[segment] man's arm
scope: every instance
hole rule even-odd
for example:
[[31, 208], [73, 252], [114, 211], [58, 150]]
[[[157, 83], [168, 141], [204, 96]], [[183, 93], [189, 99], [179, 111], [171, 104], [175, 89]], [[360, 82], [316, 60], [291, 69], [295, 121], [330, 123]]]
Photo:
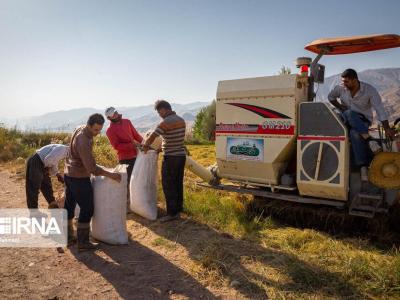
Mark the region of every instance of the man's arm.
[[337, 100], [340, 96], [340, 91], [341, 87], [340, 86], [336, 86], [328, 95], [328, 99], [332, 105], [339, 109], [339, 110], [343, 112], [347, 110], [348, 108], [347, 106], [342, 103], [338, 103], [340, 102]]
[[144, 153], [147, 153], [148, 149], [149, 151], [150, 146], [158, 136], [158, 135], [155, 130], [146, 140], [144, 143], [143, 148]]
[[162, 136], [166, 133], [167, 127], [165, 123], [161, 122], [157, 127], [147, 139], [144, 144], [143, 147], [144, 153], [148, 153], [147, 152], [149, 149], [149, 147], [154, 141], [158, 136]]
[[383, 120], [385, 121], [381, 121], [383, 127], [385, 131], [385, 133], [389, 138], [393, 140], [394, 138], [396, 133], [394, 129], [390, 128], [390, 126], [388, 120]]
[[122, 181], [121, 180], [121, 174], [117, 173], [110, 172], [99, 166], [97, 166], [98, 168], [98, 174], [94, 174], [97, 176], [104, 176], [114, 180], [118, 182]]
[[58, 173], [58, 165], [54, 165], [50, 167], [49, 170], [49, 175], [52, 176], [56, 176]]
[[47, 166], [49, 176], [55, 176], [58, 172], [58, 165], [59, 161], [57, 160], [53, 161], [53, 159], [45, 161], [46, 161], [46, 165], [48, 165], [48, 168]]
[[395, 132], [392, 128], [391, 130], [388, 120], [388, 116], [385, 109], [381, 98], [379, 93], [378, 92], [375, 88], [371, 88], [371, 103], [377, 114], [377, 116], [383, 127], [385, 131], [386, 136], [388, 136], [392, 140], [395, 136]]
[[143, 138], [137, 131], [131, 122], [129, 120], [129, 125], [132, 132], [133, 137], [135, 141], [139, 143], [139, 144], [143, 142]]
[[60, 183], [64, 183], [64, 176], [62, 174], [58, 173], [56, 175], [57, 179]]

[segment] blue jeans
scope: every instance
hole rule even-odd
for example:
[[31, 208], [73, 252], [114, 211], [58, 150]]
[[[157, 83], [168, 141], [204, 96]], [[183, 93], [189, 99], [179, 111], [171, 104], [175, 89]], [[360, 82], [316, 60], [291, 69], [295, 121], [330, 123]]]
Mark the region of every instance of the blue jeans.
[[64, 207], [67, 211], [68, 215], [68, 220], [73, 219], [75, 210], [76, 204], [78, 204], [80, 208], [80, 212], [78, 220], [79, 223], [88, 223], [90, 222], [94, 212], [93, 190], [90, 179], [89, 177], [85, 178], [75, 178], [64, 175], [65, 185], [65, 203]]
[[369, 146], [368, 148], [367, 141], [360, 134], [368, 134], [368, 129], [371, 124], [369, 120], [365, 118], [362, 114], [349, 110], [348, 110], [340, 114], [345, 124], [348, 128], [352, 151], [352, 158], [354, 163], [356, 167], [368, 166], [371, 160]]

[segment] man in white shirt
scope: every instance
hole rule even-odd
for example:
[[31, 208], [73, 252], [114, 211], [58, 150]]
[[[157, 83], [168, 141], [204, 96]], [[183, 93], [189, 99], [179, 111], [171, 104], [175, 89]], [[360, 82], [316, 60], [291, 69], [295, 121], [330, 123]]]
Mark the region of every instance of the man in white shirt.
[[27, 160], [26, 169], [26, 190], [27, 204], [28, 208], [33, 209], [38, 208], [38, 201], [39, 189], [48, 203], [48, 208], [58, 208], [54, 195], [50, 176], [56, 176], [58, 180], [63, 183], [64, 181], [63, 176], [58, 171], [58, 163], [66, 157], [69, 147], [61, 144], [50, 144], [41, 148]]
[[375, 153], [381, 151], [381, 147], [376, 141], [372, 140], [369, 134], [369, 127], [372, 123], [373, 119], [372, 107], [376, 111], [377, 117], [381, 123], [385, 131], [386, 136], [393, 139], [395, 134], [393, 130], [389, 127], [388, 117], [379, 94], [373, 86], [364, 82], [360, 82], [356, 71], [352, 69], [347, 69], [341, 75], [342, 81], [342, 85], [338, 85], [328, 94], [328, 99], [332, 105], [339, 109], [342, 113], [342, 117], [349, 131], [354, 163], [356, 167], [360, 168], [361, 178], [364, 181], [368, 181], [368, 167], [370, 163], [370, 159], [368, 151], [368, 147]]

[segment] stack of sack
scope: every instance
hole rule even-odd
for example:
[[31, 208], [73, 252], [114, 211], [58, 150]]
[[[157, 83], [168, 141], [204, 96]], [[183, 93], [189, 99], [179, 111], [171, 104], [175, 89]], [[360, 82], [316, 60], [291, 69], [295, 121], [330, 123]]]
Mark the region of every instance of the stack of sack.
[[[94, 194], [94, 214], [92, 220], [92, 236], [98, 240], [110, 244], [119, 245], [128, 243], [128, 236], [126, 228], [126, 202], [128, 193], [126, 165], [119, 165], [112, 171], [121, 173], [121, 182], [117, 182], [106, 177], [102, 176], [94, 176], [91, 178]], [[161, 147], [161, 138], [158, 137], [151, 146], [152, 150], [150, 150], [145, 154], [139, 151], [132, 174], [129, 186], [130, 192], [130, 209], [137, 214], [150, 220], [155, 220], [157, 216], [158, 153]], [[79, 208], [77, 205], [76, 216], [79, 216]], [[145, 135], [146, 139], [150, 134], [150, 131]]]

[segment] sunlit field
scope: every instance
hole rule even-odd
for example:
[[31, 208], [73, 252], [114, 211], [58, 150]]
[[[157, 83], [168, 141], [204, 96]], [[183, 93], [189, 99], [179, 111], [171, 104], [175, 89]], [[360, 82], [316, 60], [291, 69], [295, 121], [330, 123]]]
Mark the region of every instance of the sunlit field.
[[[253, 200], [251, 196], [246, 196], [203, 188], [196, 185], [200, 179], [186, 170], [184, 214], [186, 218], [215, 232], [213, 239], [201, 240], [201, 236], [193, 235], [193, 241], [202, 246], [196, 255], [190, 257], [193, 266], [191, 275], [203, 283], [212, 286], [240, 286], [240, 290], [256, 297], [264, 292], [275, 299], [323, 299], [332, 298], [337, 299], [400, 298], [400, 256], [396, 247], [391, 245], [381, 245], [362, 236], [357, 237], [344, 235], [336, 236], [324, 232], [311, 229], [301, 229], [285, 225], [272, 218], [255, 214], [249, 214], [249, 206]], [[23, 178], [24, 160], [34, 149], [52, 141], [67, 141], [69, 136], [61, 134], [28, 135], [1, 129], [0, 134], [1, 160], [2, 168], [18, 174]], [[117, 163], [115, 152], [110, 146], [106, 138], [102, 136], [95, 139], [94, 151], [98, 164], [113, 168]], [[194, 159], [206, 167], [215, 162], [214, 145], [188, 145], [189, 150]], [[161, 238], [154, 240], [152, 245], [173, 251], [173, 243]], [[165, 207], [160, 183], [159, 188], [159, 197], [160, 207]], [[222, 242], [228, 238], [229, 243]], [[231, 278], [241, 278], [236, 281]], [[58, 190], [62, 187], [57, 184]]]

